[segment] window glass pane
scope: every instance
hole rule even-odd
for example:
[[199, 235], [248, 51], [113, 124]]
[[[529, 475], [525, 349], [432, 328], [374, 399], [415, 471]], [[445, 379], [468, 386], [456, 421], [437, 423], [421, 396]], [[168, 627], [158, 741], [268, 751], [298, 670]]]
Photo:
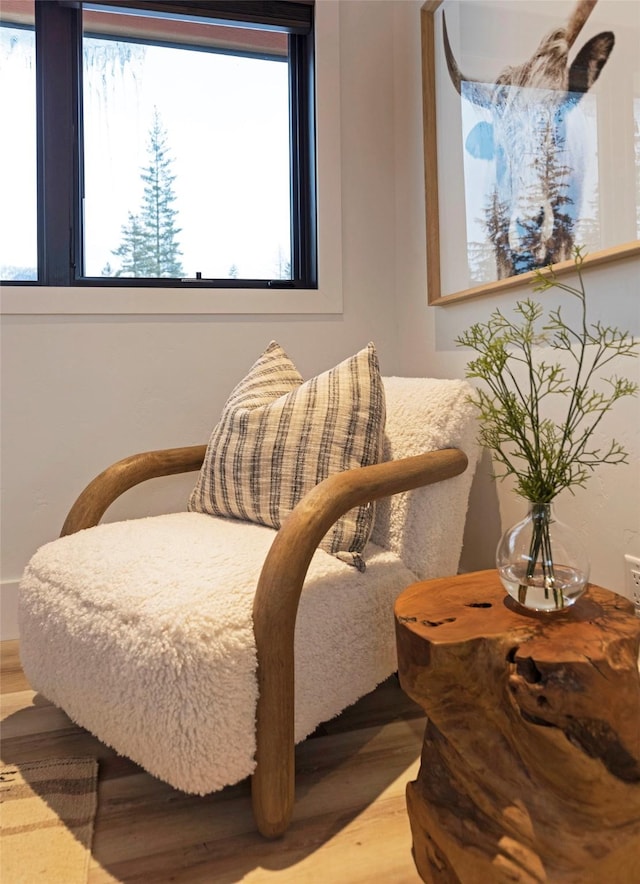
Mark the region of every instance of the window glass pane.
[[0, 279], [18, 281], [37, 280], [37, 167], [36, 144], [36, 79], [34, 23], [34, 3], [29, 0], [2, 0], [0, 7], [0, 120], [2, 120], [3, 133], [0, 142]]
[[290, 278], [291, 241], [288, 64], [286, 35], [186, 21], [89, 10], [83, 16], [84, 158], [84, 243], [86, 276], [187, 277], [257, 279]]

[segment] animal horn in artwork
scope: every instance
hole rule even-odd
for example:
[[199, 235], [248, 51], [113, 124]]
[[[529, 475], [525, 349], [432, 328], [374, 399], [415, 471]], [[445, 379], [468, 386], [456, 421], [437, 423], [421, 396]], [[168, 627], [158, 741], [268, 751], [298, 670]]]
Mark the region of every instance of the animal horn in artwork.
[[448, 36], [446, 18], [443, 14], [443, 39], [445, 56], [448, 70], [452, 82], [459, 95], [462, 95], [462, 83], [468, 84], [464, 96], [478, 105], [486, 107], [490, 107], [493, 101], [491, 90], [484, 84], [463, 75], [459, 68], [453, 53]]
[[573, 45], [579, 34], [597, 3], [597, 0], [578, 0], [568, 21], [565, 31], [565, 38], [569, 48]]
[[443, 14], [443, 39], [445, 56], [448, 70], [451, 80], [459, 95], [461, 92], [461, 83], [469, 79], [462, 75], [452, 51], [449, 39], [445, 16]]

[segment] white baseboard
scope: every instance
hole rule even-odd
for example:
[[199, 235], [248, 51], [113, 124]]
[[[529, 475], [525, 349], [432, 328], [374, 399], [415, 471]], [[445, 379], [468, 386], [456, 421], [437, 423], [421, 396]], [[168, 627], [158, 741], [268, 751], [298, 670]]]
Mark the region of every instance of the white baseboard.
[[13, 581], [4, 581], [0, 582], [0, 640], [18, 639], [18, 589], [19, 581], [15, 580]]

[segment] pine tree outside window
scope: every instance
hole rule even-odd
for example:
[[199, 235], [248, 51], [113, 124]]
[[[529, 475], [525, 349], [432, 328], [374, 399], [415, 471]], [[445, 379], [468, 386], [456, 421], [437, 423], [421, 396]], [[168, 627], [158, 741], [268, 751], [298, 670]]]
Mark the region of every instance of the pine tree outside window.
[[[38, 114], [34, 102], [27, 112], [43, 120], [39, 134], [37, 271], [11, 259], [10, 239], [0, 244], [0, 271], [4, 282], [28, 284], [35, 276], [43, 285], [144, 285], [188, 287], [313, 288], [317, 286], [312, 4], [295, 3], [182, 2], [105, 0], [101, 4], [3, 0], [0, 36], [36, 37]], [[22, 14], [28, 6], [34, 10], [31, 28], [28, 14], [17, 24], [17, 8]], [[261, 21], [248, 21], [255, 9]]]
[[149, 135], [148, 149], [149, 164], [141, 173], [141, 179], [144, 184], [141, 209], [138, 215], [128, 212], [128, 221], [122, 228], [122, 241], [118, 248], [112, 251], [113, 255], [120, 259], [120, 267], [114, 272], [109, 263], [102, 272], [103, 276], [121, 276], [139, 278], [169, 278], [183, 276], [183, 270], [178, 238], [181, 231], [175, 223], [177, 212], [174, 206], [176, 196], [174, 187], [175, 175], [171, 173], [172, 161], [168, 152], [166, 131], [162, 125], [158, 111], [154, 108], [153, 122]]

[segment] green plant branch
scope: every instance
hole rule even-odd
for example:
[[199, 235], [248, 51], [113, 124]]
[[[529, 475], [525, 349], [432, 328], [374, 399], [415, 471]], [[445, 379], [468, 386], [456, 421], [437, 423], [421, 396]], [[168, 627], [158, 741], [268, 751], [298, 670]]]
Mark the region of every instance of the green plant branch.
[[[637, 394], [638, 385], [626, 379], [601, 377], [602, 369], [617, 358], [637, 357], [639, 344], [628, 332], [596, 322], [590, 325], [587, 319], [586, 291], [582, 271], [585, 254], [578, 246], [574, 251], [574, 263], [578, 284], [572, 285], [559, 279], [552, 267], [536, 272], [536, 292], [554, 288], [578, 300], [580, 313], [577, 327], [570, 326], [564, 319], [561, 306], [551, 309], [544, 324], [542, 306], [528, 298], [514, 306], [517, 320], [511, 320], [496, 309], [487, 323], [475, 323], [456, 340], [457, 345], [471, 348], [477, 355], [468, 363], [466, 377], [484, 382], [485, 389], [477, 388], [472, 399], [479, 411], [480, 423], [479, 442], [493, 451], [493, 460], [501, 467], [493, 473], [498, 478], [515, 477], [515, 492], [534, 503], [549, 503], [565, 488], [583, 487], [597, 466], [628, 462], [628, 452], [614, 438], [606, 449], [591, 446], [594, 434], [619, 399]], [[535, 561], [541, 557], [552, 563], [549, 535], [541, 529], [532, 539], [531, 555]], [[534, 349], [545, 346], [567, 353], [573, 367], [571, 372], [560, 363], [535, 359]], [[543, 415], [543, 406], [559, 398], [568, 399], [563, 419], [557, 422]], [[596, 381], [608, 385], [608, 390], [593, 388]], [[550, 567], [544, 565], [546, 577]]]
[[[586, 446], [603, 417], [621, 396], [636, 394], [636, 385], [629, 382], [606, 379], [612, 388], [611, 397], [588, 388], [598, 369], [620, 355], [635, 356], [636, 345], [626, 333], [595, 323], [590, 334], [586, 316], [586, 295], [581, 273], [583, 258], [581, 250], [577, 249], [574, 257], [579, 279], [578, 288], [558, 281], [552, 270], [548, 277], [539, 271], [539, 290], [556, 287], [579, 299], [581, 307], [580, 330], [573, 329], [564, 322], [560, 308], [553, 310], [547, 325], [538, 333], [535, 328], [543, 313], [541, 306], [527, 299], [515, 307], [523, 321], [519, 326], [496, 310], [488, 324], [476, 324], [457, 341], [475, 350], [480, 356], [469, 364], [467, 376], [483, 380], [490, 391], [475, 399], [486, 427], [481, 440], [494, 450], [507, 475], [516, 475], [518, 492], [528, 497], [535, 492], [550, 500], [577, 479], [584, 481], [586, 473], [577, 462], [586, 456]], [[576, 364], [575, 378], [572, 384], [561, 364], [534, 363], [533, 345], [544, 343], [569, 353]], [[541, 404], [547, 397], [570, 395], [565, 418], [558, 426], [541, 418]], [[626, 455], [621, 446], [613, 446], [601, 460], [608, 463], [621, 462]], [[525, 366], [528, 390], [524, 389], [513, 369], [513, 365]], [[589, 457], [582, 466], [592, 470], [595, 460]], [[597, 348], [591, 359], [587, 360], [587, 349], [593, 345]], [[528, 471], [519, 470], [515, 462], [527, 463]], [[582, 428], [581, 438], [575, 441], [575, 434]], [[514, 453], [507, 453], [506, 447], [515, 447]]]

